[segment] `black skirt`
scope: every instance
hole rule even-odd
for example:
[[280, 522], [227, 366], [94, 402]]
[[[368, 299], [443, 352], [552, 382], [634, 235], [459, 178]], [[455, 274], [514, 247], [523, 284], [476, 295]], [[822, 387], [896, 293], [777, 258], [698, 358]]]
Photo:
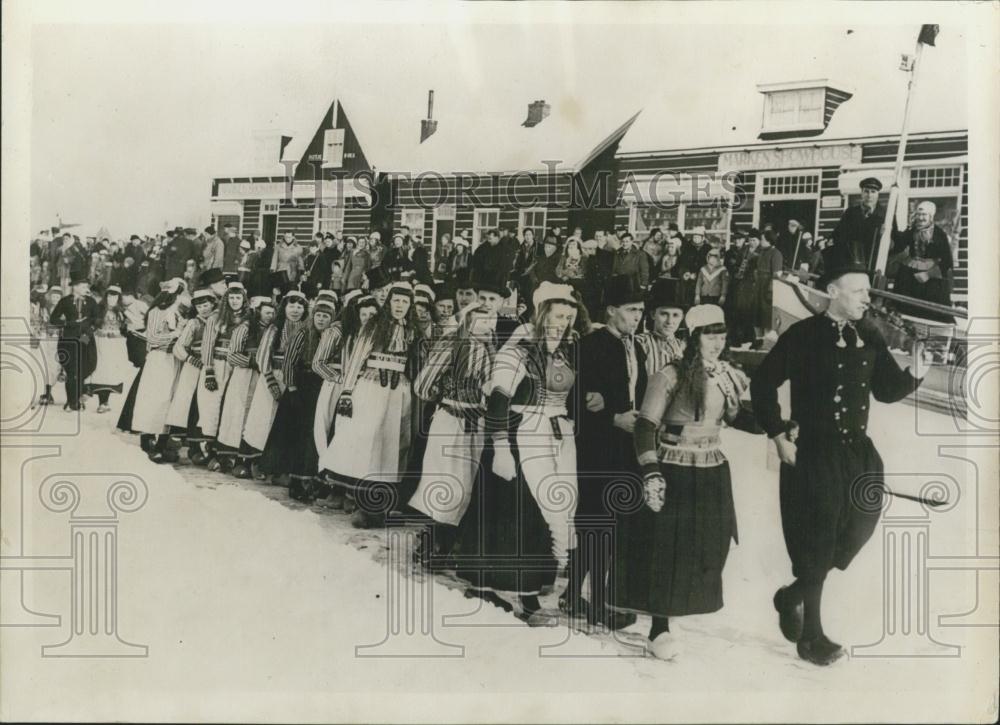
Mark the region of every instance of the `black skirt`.
[[822, 577], [832, 568], [845, 569], [871, 537], [880, 517], [883, 499], [883, 463], [870, 438], [864, 436], [851, 443], [844, 444], [833, 440], [799, 439], [795, 467], [782, 464], [780, 475], [780, 504], [783, 534], [795, 577]]
[[[558, 565], [552, 553], [552, 537], [548, 526], [518, 466], [517, 475], [513, 481], [506, 481], [492, 473], [493, 447], [487, 443], [481, 461], [480, 472], [472, 493], [469, 506], [460, 526], [454, 554], [458, 563], [457, 574], [476, 589], [512, 592], [523, 595], [538, 594], [543, 587], [554, 583]], [[510, 444], [515, 460], [519, 460], [515, 437], [511, 435]]]
[[136, 433], [132, 429], [132, 419], [138, 390], [144, 366], [140, 366], [134, 378], [122, 407], [117, 425], [117, 429], [130, 433]]
[[310, 477], [318, 474], [318, 453], [314, 442], [313, 429], [316, 406], [322, 379], [314, 373], [305, 372], [297, 382], [296, 390], [286, 392], [281, 396], [267, 442], [260, 458], [260, 465], [271, 474], [285, 474]]
[[614, 600], [616, 609], [660, 616], [677, 616], [715, 612], [723, 607], [722, 573], [728, 554], [731, 540], [738, 540], [735, 510], [728, 462], [708, 467], [661, 464], [661, 471], [667, 483], [664, 505], [658, 513], [644, 505], [637, 513], [619, 516], [617, 535]]

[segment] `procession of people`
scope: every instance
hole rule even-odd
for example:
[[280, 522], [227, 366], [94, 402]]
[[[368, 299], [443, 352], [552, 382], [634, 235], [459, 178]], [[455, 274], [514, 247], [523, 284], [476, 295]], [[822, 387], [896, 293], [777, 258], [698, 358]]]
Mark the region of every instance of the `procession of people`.
[[[846, 568], [874, 531], [880, 507], [859, 510], [847, 505], [859, 476], [868, 482], [864, 500], [881, 496], [882, 462], [865, 429], [870, 398], [894, 403], [918, 387], [924, 370], [902, 371], [865, 315], [870, 303], [866, 247], [844, 242], [823, 253], [823, 275], [816, 284], [831, 297], [829, 310], [785, 329], [751, 378], [730, 359], [731, 346], [758, 346], [770, 325], [770, 279], [782, 269], [782, 238], [771, 229], [735, 230], [731, 246], [709, 243], [700, 228], [689, 241], [657, 232], [641, 249], [627, 231], [601, 232], [601, 243], [551, 229], [538, 244], [492, 229], [471, 255], [461, 235], [430, 259], [418, 239], [400, 233], [383, 255], [377, 233], [362, 241], [321, 234], [307, 252], [289, 235], [274, 244], [236, 239], [231, 227], [199, 244], [190, 228], [147, 255], [136, 236], [124, 247], [152, 276], [119, 274], [94, 296], [84, 261], [76, 262], [64, 297], [54, 285], [36, 299], [39, 328], [59, 330], [55, 363], [65, 380], [67, 409], [82, 410], [88, 395], [98, 395], [98, 414], [110, 410], [109, 395], [125, 392], [117, 423], [157, 464], [185, 464], [285, 488], [292, 499], [347, 513], [358, 528], [416, 524], [423, 533], [417, 564], [454, 571], [474, 594], [538, 627], [567, 620], [585, 628], [614, 631], [650, 615], [650, 651], [665, 660], [677, 655], [671, 620], [723, 608], [722, 573], [738, 528], [732, 489], [742, 472], [731, 470], [719, 437], [723, 425], [772, 437], [781, 460], [781, 522], [795, 581], [773, 597], [781, 632], [806, 661], [825, 666], [844, 654], [823, 630], [820, 613], [823, 582], [830, 568]], [[940, 244], [924, 223], [906, 237], [914, 258], [936, 254]], [[777, 406], [777, 388], [788, 379], [792, 388], [790, 419]], [[545, 608], [538, 598], [565, 580], [558, 610]], [[129, 363], [137, 369], [127, 391], [122, 373]], [[51, 382], [40, 403], [53, 403]]]

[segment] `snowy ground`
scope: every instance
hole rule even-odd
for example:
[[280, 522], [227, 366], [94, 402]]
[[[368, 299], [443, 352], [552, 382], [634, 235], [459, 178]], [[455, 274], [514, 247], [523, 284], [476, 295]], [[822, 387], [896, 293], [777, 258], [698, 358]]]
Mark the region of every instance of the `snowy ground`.
[[[388, 574], [384, 533], [356, 532], [343, 514], [291, 502], [281, 490], [186, 466], [155, 466], [142, 454], [134, 437], [114, 433], [119, 397], [111, 414], [82, 413], [80, 433], [66, 435], [76, 416], [50, 408], [34, 446], [56, 446], [47, 452], [6, 440], [4, 455], [4, 555], [59, 556], [69, 552], [67, 515], [50, 512], [39, 504], [39, 483], [53, 473], [131, 473], [142, 477], [150, 490], [147, 504], [119, 520], [118, 635], [125, 641], [148, 645], [148, 657], [137, 659], [74, 659], [42, 657], [39, 648], [66, 640], [70, 632], [67, 572], [28, 572], [23, 575], [23, 604], [29, 610], [62, 616], [58, 626], [3, 627], [2, 718], [11, 719], [320, 721], [325, 720], [760, 720], [989, 720], [996, 715], [997, 629], [955, 625], [996, 623], [996, 574], [941, 570], [929, 573], [929, 636], [912, 631], [900, 640], [900, 657], [863, 657], [861, 651], [827, 669], [803, 664], [779, 633], [770, 597], [790, 576], [780, 532], [776, 474], [767, 469], [765, 439], [727, 430], [723, 447], [732, 464], [740, 537], [725, 568], [726, 607], [717, 614], [673, 620], [680, 651], [670, 663], [641, 655], [646, 619], [620, 637], [580, 635], [565, 628], [533, 629], [493, 607], [481, 608], [444, 575], [431, 584], [434, 632], [453, 657], [358, 657], [355, 647], [386, 639]], [[907, 473], [889, 484], [914, 493], [929, 479], [954, 477], [961, 498], [953, 509], [930, 515], [928, 546], [932, 557], [965, 557], [996, 552], [995, 510], [977, 511], [983, 500], [995, 501], [996, 480], [978, 480], [972, 464], [940, 455], [938, 445], [962, 442], [926, 431], [948, 431], [950, 420], [905, 406], [874, 406], [871, 430], [890, 471]], [[850, 648], [883, 640], [883, 542], [879, 532], [848, 571], [831, 573], [826, 590], [825, 626], [830, 635]], [[4, 624], [17, 618], [18, 573], [4, 572]], [[897, 501], [888, 513], [895, 516], [924, 517], [921, 506]], [[940, 651], [931, 640], [958, 646], [949, 657], [920, 657]], [[5, 410], [14, 398], [32, 393], [5, 390]], [[939, 615], [968, 614], [943, 627]], [[426, 655], [426, 638], [410, 644]]]

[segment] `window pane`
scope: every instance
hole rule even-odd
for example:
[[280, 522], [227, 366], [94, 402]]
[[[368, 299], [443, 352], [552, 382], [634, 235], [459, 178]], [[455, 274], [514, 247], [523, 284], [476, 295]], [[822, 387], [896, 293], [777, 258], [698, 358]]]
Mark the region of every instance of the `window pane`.
[[651, 206], [636, 206], [633, 218], [636, 227], [631, 231], [638, 239], [644, 239], [652, 228], [657, 227], [666, 232], [669, 222], [677, 223], [679, 208], [664, 209]]

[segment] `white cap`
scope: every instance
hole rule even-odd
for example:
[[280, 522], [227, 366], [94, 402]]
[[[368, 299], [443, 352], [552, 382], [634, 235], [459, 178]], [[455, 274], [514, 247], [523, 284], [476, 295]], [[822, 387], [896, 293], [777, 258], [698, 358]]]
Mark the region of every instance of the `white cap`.
[[551, 300], [555, 300], [575, 305], [577, 304], [576, 300], [573, 295], [573, 286], [566, 284], [555, 284], [544, 280], [534, 292], [532, 297], [533, 305], [536, 309], [543, 303]]
[[717, 305], [707, 304], [692, 306], [685, 315], [685, 322], [689, 332], [693, 332], [695, 329], [709, 325], [716, 324], [725, 324], [725, 319], [723, 309]]

